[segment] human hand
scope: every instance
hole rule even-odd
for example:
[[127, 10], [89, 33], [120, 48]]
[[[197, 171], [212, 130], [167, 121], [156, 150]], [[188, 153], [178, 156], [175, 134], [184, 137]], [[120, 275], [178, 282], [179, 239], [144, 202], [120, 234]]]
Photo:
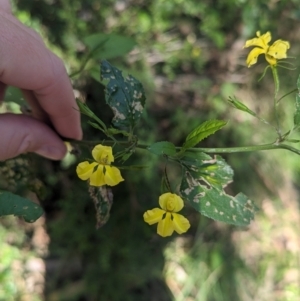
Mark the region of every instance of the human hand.
[[9, 0], [0, 0], [0, 101], [4, 98], [5, 90], [8, 85], [19, 87], [32, 110], [32, 117], [21, 114], [0, 114], [0, 160], [5, 160], [27, 152], [34, 152], [45, 157], [56, 160], [62, 159], [66, 152], [66, 148], [60, 136], [75, 139], [81, 139], [82, 133], [80, 122], [80, 115], [75, 100], [71, 84], [62, 61], [49, 50], [45, 46], [41, 38], [36, 32], [20, 23], [11, 13]]

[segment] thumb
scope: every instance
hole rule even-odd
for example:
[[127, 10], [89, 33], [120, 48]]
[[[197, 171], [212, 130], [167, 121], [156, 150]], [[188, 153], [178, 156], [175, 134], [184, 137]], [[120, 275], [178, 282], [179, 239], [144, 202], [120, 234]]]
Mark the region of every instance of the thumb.
[[9, 0], [0, 0], [0, 9], [8, 13], [11, 13], [11, 5]]
[[58, 160], [63, 158], [66, 152], [66, 148], [62, 140], [58, 137], [56, 133], [45, 124], [29, 116], [13, 114], [0, 114], [0, 135], [1, 139], [0, 148], [0, 160], [4, 160], [15, 157], [23, 153], [34, 152], [49, 159]]

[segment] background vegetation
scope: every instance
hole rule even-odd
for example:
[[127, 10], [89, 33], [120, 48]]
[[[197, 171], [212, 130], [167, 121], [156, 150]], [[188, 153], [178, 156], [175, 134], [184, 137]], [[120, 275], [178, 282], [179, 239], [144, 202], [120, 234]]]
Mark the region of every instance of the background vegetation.
[[[273, 151], [268, 153], [238, 154], [224, 156], [235, 170], [235, 181], [227, 190], [234, 195], [241, 190], [257, 203], [260, 209], [256, 219], [246, 230], [215, 222], [197, 214], [190, 208], [184, 209], [193, 226], [186, 235], [164, 239], [157, 236], [154, 227], [150, 227], [142, 221], [143, 211], [156, 205], [162, 170], [156, 158], [144, 153], [138, 153], [136, 162], [149, 164], [152, 168], [140, 173], [127, 171], [124, 175], [126, 181], [114, 188], [114, 202], [109, 222], [99, 230], [95, 229], [95, 212], [85, 184], [75, 176], [76, 156], [68, 156], [63, 162], [51, 162], [33, 155], [2, 163], [1, 185], [28, 195], [41, 203], [46, 212], [45, 216], [32, 225], [10, 217], [0, 219], [0, 300], [96, 301], [100, 300], [161, 301], [197, 300], [201, 301], [300, 300], [299, 243], [299, 179], [300, 161], [297, 156], [283, 151]], [[234, 146], [268, 142], [274, 138], [255, 120], [240, 112], [234, 110], [225, 102], [229, 95], [235, 95], [254, 110], [267, 117], [271, 115], [273, 86], [270, 72], [261, 82], [257, 81], [264, 69], [263, 63], [249, 69], [245, 65], [246, 51], [242, 49], [245, 40], [254, 36], [256, 31], [271, 31], [274, 39], [280, 38], [291, 42], [290, 56], [295, 56], [296, 71], [280, 70], [282, 94], [294, 88], [299, 71], [300, 36], [299, 31], [300, 9], [297, 0], [282, 1], [264, 0], [247, 1], [239, 0], [184, 0], [125, 0], [121, 1], [105, 0], [56, 0], [22, 1], [14, 0], [14, 12], [21, 21], [37, 30], [43, 37], [47, 45], [63, 59], [70, 75], [77, 70], [85, 59], [88, 51], [86, 36], [97, 33], [112, 35], [112, 49], [101, 49], [99, 56], [129, 72], [143, 82], [147, 93], [147, 109], [138, 134], [146, 143], [167, 139], [176, 144], [181, 143], [190, 130], [207, 119], [216, 118], [230, 120], [225, 129], [203, 142], [202, 146]], [[101, 117], [109, 122], [111, 115], [104, 103], [102, 86], [99, 82], [99, 63], [97, 59], [88, 63], [86, 70], [72, 79], [77, 95], [86, 100]], [[294, 95], [285, 100], [281, 117], [291, 123]], [[85, 139], [97, 139], [100, 133], [85, 125], [83, 116]], [[8, 100], [18, 100], [14, 91], [7, 94]], [[5, 109], [14, 109], [14, 105], [7, 101]], [[82, 156], [88, 157], [88, 149], [81, 149]], [[174, 180], [178, 171], [174, 169]], [[35, 193], [29, 192], [29, 185]], [[134, 48], [128, 53], [134, 42]]]

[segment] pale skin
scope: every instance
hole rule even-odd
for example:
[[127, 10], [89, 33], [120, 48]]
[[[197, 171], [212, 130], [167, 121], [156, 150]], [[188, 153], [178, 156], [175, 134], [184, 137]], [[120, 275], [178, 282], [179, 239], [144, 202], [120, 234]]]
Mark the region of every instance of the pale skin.
[[0, 0], [0, 102], [4, 99], [6, 86], [13, 86], [21, 89], [25, 99], [33, 111], [31, 116], [20, 114], [0, 114], [0, 161], [15, 157], [23, 153], [33, 152], [50, 159], [57, 160], [62, 159], [66, 152], [66, 147], [61, 137], [80, 140], [83, 136], [80, 124], [80, 117], [69, 78], [62, 61], [45, 46], [41, 38], [36, 32], [20, 23], [12, 14], [9, 0]]

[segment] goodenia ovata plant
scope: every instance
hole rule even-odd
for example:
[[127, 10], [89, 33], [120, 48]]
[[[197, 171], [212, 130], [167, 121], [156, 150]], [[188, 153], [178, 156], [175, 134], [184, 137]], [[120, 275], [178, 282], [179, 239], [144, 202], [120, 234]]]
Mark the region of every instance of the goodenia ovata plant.
[[[242, 193], [233, 196], [225, 193], [226, 186], [233, 181], [233, 170], [220, 155], [224, 153], [231, 153], [281, 149], [285, 149], [300, 155], [300, 150], [289, 144], [300, 141], [291, 136], [300, 126], [300, 76], [297, 83], [297, 88], [278, 99], [279, 83], [277, 68], [284, 65], [282, 60], [287, 58], [287, 51], [290, 47], [289, 41], [277, 40], [270, 47], [271, 36], [269, 32], [262, 35], [258, 31], [256, 37], [247, 41], [244, 47], [255, 47], [250, 52], [247, 59], [248, 68], [256, 63], [259, 55], [264, 54], [268, 64], [263, 76], [267, 69], [271, 68], [275, 86], [273, 103], [274, 107], [275, 124], [261, 117], [236, 98], [231, 97], [227, 100], [233, 107], [258, 119], [264, 124], [271, 125], [277, 135], [276, 140], [270, 143], [240, 147], [220, 148], [202, 148], [198, 146], [200, 142], [225, 127], [228, 121], [220, 120], [208, 120], [200, 124], [187, 135], [183, 145], [176, 146], [170, 141], [158, 141], [150, 145], [139, 142], [137, 127], [144, 110], [146, 98], [142, 84], [135, 78], [130, 75], [124, 76], [120, 70], [105, 60], [101, 62], [101, 78], [106, 87], [105, 92], [106, 103], [110, 106], [114, 115], [111, 125], [107, 125], [89, 108], [88, 104], [77, 101], [81, 113], [89, 117], [89, 124], [104, 134], [106, 139], [99, 141], [70, 141], [78, 146], [87, 145], [92, 147], [91, 158], [78, 163], [76, 170], [77, 174], [80, 179], [88, 182], [90, 195], [95, 205], [97, 222], [97, 227], [101, 227], [108, 220], [113, 200], [112, 187], [126, 180], [122, 175], [122, 169], [137, 170], [142, 173], [144, 166], [126, 166], [126, 161], [137, 152], [147, 152], [160, 157], [162, 161], [179, 165], [182, 171], [181, 183], [178, 191], [173, 191], [172, 186], [169, 180], [167, 168], [162, 176], [162, 190], [157, 192], [159, 206], [148, 210], [143, 214], [144, 221], [150, 225], [157, 224], [157, 233], [164, 237], [172, 235], [174, 231], [180, 234], [185, 233], [190, 227], [190, 221], [179, 212], [185, 204], [190, 206], [200, 213], [215, 220], [238, 226], [247, 226], [254, 218], [256, 207], [253, 201]], [[296, 97], [293, 127], [283, 134], [278, 116], [278, 105], [281, 99], [297, 91]], [[3, 213], [26, 216], [11, 208]], [[40, 212], [34, 216], [26, 217], [28, 221], [34, 221]], [[0, 194], [0, 214], [3, 206]]]

